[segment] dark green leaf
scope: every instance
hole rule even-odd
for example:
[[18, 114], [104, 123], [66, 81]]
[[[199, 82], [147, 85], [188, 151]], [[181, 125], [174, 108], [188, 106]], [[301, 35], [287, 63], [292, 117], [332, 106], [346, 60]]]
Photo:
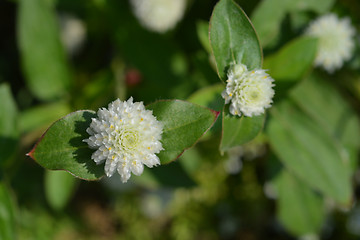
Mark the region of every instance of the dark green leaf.
[[162, 137], [162, 145], [165, 150], [161, 151], [158, 155], [162, 164], [168, 163], [176, 159], [187, 149], [194, 145], [205, 132], [213, 125], [217, 118], [219, 113], [210, 109], [184, 101], [176, 100], [164, 100], [153, 103], [147, 106], [147, 109], [153, 110], [153, 113], [159, 121], [163, 123], [164, 127]]
[[296, 105], [288, 101], [284, 101], [273, 107], [271, 111], [272, 118], [269, 122], [267, 130], [270, 140], [271, 146], [278, 157], [289, 170], [302, 180], [317, 190], [343, 204], [349, 204], [351, 199], [351, 185], [349, 167], [350, 163], [349, 156], [343, 153], [341, 146], [335, 141], [317, 124], [311, 119], [299, 110]]
[[66, 62], [66, 58], [59, 38], [58, 25], [54, 10], [49, 2], [44, 0], [19, 0], [18, 21], [18, 35], [20, 52], [22, 57], [22, 63], [26, 77], [27, 82], [30, 89], [35, 96], [43, 100], [49, 100], [60, 96], [64, 94], [69, 84], [70, 80], [69, 71]]
[[7, 160], [14, 154], [17, 147], [18, 136], [19, 134], [17, 123], [17, 109], [16, 104], [12, 96], [10, 88], [7, 84], [1, 84], [0, 87], [0, 147], [0, 165], [6, 164]]
[[50, 206], [54, 209], [58, 211], [63, 209], [66, 205], [70, 199], [74, 190], [76, 182], [75, 178], [67, 172], [61, 171], [45, 171], [45, 194], [48, 202]]
[[265, 58], [264, 65], [264, 69], [268, 69], [271, 76], [278, 81], [297, 81], [303, 78], [304, 76], [309, 70], [313, 64], [316, 54], [317, 41], [315, 38], [305, 37], [301, 37], [287, 44], [279, 51], [273, 55]]
[[27, 155], [29, 155], [42, 166], [50, 170], [65, 170], [69, 172], [73, 175], [82, 179], [89, 180], [96, 180], [104, 175], [104, 165], [95, 165], [95, 163], [91, 158], [92, 151], [93, 152], [83, 140], [89, 136], [86, 130], [89, 126], [92, 118], [97, 116], [94, 111], [83, 110], [72, 113], [57, 121], [47, 130], [31, 152]]
[[257, 136], [262, 129], [264, 124], [265, 118], [265, 113], [259, 116], [249, 117], [242, 116], [240, 117], [229, 114], [227, 109], [226, 111], [224, 107], [223, 118], [223, 133], [220, 145], [220, 150], [223, 152], [233, 147], [241, 145], [248, 142]]
[[215, 6], [210, 23], [210, 39], [211, 45], [215, 59], [219, 77], [224, 81], [226, 80], [226, 76], [229, 65], [233, 63], [241, 63], [246, 65], [251, 70], [257, 68], [261, 68], [262, 62], [262, 51], [255, 31], [250, 21], [242, 9], [232, 0], [222, 0]]

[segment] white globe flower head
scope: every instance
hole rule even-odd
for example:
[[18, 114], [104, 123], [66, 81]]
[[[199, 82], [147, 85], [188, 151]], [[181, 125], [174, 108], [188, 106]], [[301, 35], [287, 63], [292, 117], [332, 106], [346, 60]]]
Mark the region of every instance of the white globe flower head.
[[273, 97], [275, 93], [272, 87], [274, 86], [273, 81], [274, 81], [263, 69], [257, 69], [252, 71], [248, 71], [246, 66], [242, 64], [235, 64], [230, 67], [228, 74], [228, 78], [226, 88], [222, 93], [222, 97], [225, 99], [225, 104], [231, 103], [230, 104], [229, 110], [231, 114], [241, 116], [242, 114], [249, 117], [256, 116], [263, 114], [266, 108], [271, 107]]
[[142, 25], [149, 30], [161, 33], [165, 32], [175, 27], [175, 26], [182, 18], [184, 14], [186, 6], [186, 0], [130, 0], [134, 14]]
[[327, 72], [332, 73], [336, 70], [342, 67], [343, 63], [351, 58], [352, 56], [355, 44], [354, 41], [355, 29], [351, 25], [350, 19], [348, 18], [339, 19], [335, 14], [329, 14], [321, 17], [312, 22], [306, 30], [305, 34], [310, 36], [317, 37], [319, 41], [317, 55], [315, 61], [315, 65], [323, 67]]
[[142, 102], [134, 102], [132, 97], [123, 102], [118, 99], [108, 105], [108, 109], [104, 108], [99, 109], [97, 113], [98, 118], [93, 118], [89, 128], [87, 130], [90, 136], [88, 139], [82, 140], [88, 143], [89, 147], [96, 150], [91, 157], [98, 165], [105, 161], [105, 173], [110, 178], [114, 173], [116, 169], [121, 177], [122, 182], [127, 182], [132, 173], [136, 175], [141, 175], [145, 165], [150, 168], [160, 164], [160, 161], [156, 154], [163, 150], [161, 142], [160, 143], [163, 128], [162, 123], [157, 120], [153, 115], [151, 110], [146, 110]]

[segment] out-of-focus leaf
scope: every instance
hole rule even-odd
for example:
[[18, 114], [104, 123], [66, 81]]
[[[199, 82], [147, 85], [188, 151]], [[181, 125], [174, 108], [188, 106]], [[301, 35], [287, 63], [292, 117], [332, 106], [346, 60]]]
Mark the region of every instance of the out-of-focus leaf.
[[259, 3], [257, 7], [252, 14], [251, 19], [253, 23], [258, 35], [262, 46], [265, 47], [267, 46], [279, 37], [280, 25], [281, 21], [285, 16], [287, 7], [292, 0], [264, 0]]
[[296, 105], [289, 101], [282, 101], [281, 103], [273, 107], [271, 111], [272, 118], [270, 119], [267, 130], [269, 137], [271, 146], [277, 156], [287, 168], [303, 181], [322, 193], [345, 205], [350, 203], [351, 197], [351, 185], [349, 167], [349, 156], [343, 153], [342, 149], [326, 132], [323, 128], [298, 109]]
[[340, 95], [337, 90], [319, 76], [315, 75], [311, 75], [294, 88], [290, 93], [290, 97], [310, 116], [332, 136], [340, 140], [343, 144], [358, 147], [360, 146], [360, 131], [359, 120], [353, 109], [349, 105]]
[[241, 8], [232, 0], [220, 0], [218, 4], [215, 7], [210, 22], [210, 39], [211, 45], [215, 59], [219, 77], [225, 82], [228, 68], [232, 63], [241, 63], [246, 65], [251, 70], [257, 68], [261, 68], [262, 62], [262, 51], [255, 31], [249, 19]]
[[319, 14], [323, 14], [329, 11], [335, 2], [335, 0], [320, 0], [316, 1], [310, 0], [296, 0], [294, 1], [290, 1], [291, 3], [289, 6], [290, 10], [292, 11], [296, 11], [311, 10], [316, 12]]
[[211, 48], [209, 38], [209, 23], [205, 21], [201, 20], [199, 20], [196, 25], [197, 33], [199, 40], [202, 45], [206, 51], [210, 54], [211, 52]]
[[251, 18], [257, 32], [259, 36], [262, 46], [265, 47], [274, 42], [280, 35], [280, 31], [281, 23], [287, 13], [292, 12], [308, 10], [316, 11], [317, 13], [322, 14], [326, 12], [330, 9], [334, 2], [334, 0], [321, 0], [317, 1], [309, 0], [262, 0], [253, 13]]
[[98, 179], [104, 175], [104, 165], [97, 165], [91, 158], [92, 151], [84, 141], [82, 140], [88, 138], [88, 134], [86, 130], [89, 126], [92, 118], [97, 116], [94, 111], [82, 110], [70, 114], [59, 120], [50, 126], [33, 149], [28, 155], [30, 156], [42, 166], [50, 170], [65, 170], [77, 177], [86, 180], [94, 180]]
[[16, 228], [15, 226], [16, 222], [15, 205], [15, 201], [12, 197], [12, 195], [8, 188], [4, 183], [0, 182], [0, 239], [5, 240], [11, 240], [16, 239], [16, 231], [15, 233]]
[[316, 122], [328, 133], [331, 138], [338, 142], [339, 148], [341, 148], [344, 154], [350, 156], [351, 164], [351, 172], [355, 170], [357, 165], [357, 158], [356, 156], [360, 146], [360, 122], [358, 117], [354, 111], [350, 106], [340, 95], [338, 91], [327, 82], [316, 75], [311, 75], [290, 92], [290, 97]]
[[22, 63], [26, 77], [27, 82], [30, 89], [35, 96], [43, 100], [49, 100], [61, 96], [65, 93], [70, 81], [70, 75], [63, 48], [60, 41], [57, 22], [54, 9], [51, 6], [52, 4], [44, 0], [19, 0], [18, 23], [18, 42], [22, 59]]
[[67, 172], [61, 171], [45, 171], [45, 192], [46, 198], [50, 206], [55, 210], [59, 211], [63, 209], [66, 205], [70, 199], [76, 185], [76, 179], [71, 175]]
[[320, 231], [324, 218], [325, 220], [324, 202], [321, 196], [313, 191], [310, 187], [288, 171], [284, 167], [274, 181], [277, 191], [278, 196], [277, 207], [277, 215], [282, 224], [293, 234], [297, 236], [301, 236], [309, 234], [315, 234]]
[[224, 109], [223, 116], [223, 132], [221, 141], [220, 146], [220, 150], [223, 152], [233, 147], [241, 145], [248, 142], [257, 136], [262, 129], [264, 124], [265, 118], [265, 113], [259, 116], [249, 117], [242, 116], [240, 117], [229, 114], [227, 110]]
[[12, 95], [10, 88], [7, 84], [1, 84], [0, 87], [0, 147], [0, 166], [4, 165], [7, 161], [14, 153], [17, 147], [18, 136], [19, 134], [17, 122], [17, 107]]
[[19, 128], [21, 132], [27, 132], [50, 125], [53, 122], [70, 112], [70, 108], [68, 104], [64, 102], [59, 102], [43, 105], [37, 106], [24, 111], [19, 114]]
[[165, 100], [161, 101], [158, 101], [147, 106], [146, 108], [152, 110], [157, 119], [162, 122], [163, 126], [162, 143], [164, 150], [159, 153], [158, 155], [162, 164], [168, 163], [176, 159], [187, 149], [194, 145], [214, 123], [218, 116], [219, 112], [187, 102], [178, 100]]
[[315, 38], [305, 37], [301, 37], [287, 44], [279, 51], [273, 55], [265, 58], [264, 65], [263, 69], [269, 69], [269, 74], [277, 81], [296, 81], [302, 79], [312, 66], [316, 53], [317, 40]]

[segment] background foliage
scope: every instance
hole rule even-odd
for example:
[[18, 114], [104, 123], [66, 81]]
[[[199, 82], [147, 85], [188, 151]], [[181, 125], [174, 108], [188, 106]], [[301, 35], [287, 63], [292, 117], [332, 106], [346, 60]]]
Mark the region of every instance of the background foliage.
[[[349, 16], [358, 32], [360, 25], [360, 3], [355, 0], [290, 1], [286, 0], [239, 1], [221, 0], [212, 14], [217, 1], [189, 0], [183, 19], [174, 29], [164, 34], [154, 33], [143, 28], [134, 16], [128, 1], [104, 0], [2, 0], [0, 4], [0, 196], [0, 239], [246, 239], [358, 239], [360, 235], [359, 168], [360, 127], [358, 116], [360, 109], [360, 62], [358, 33], [354, 57], [332, 76], [313, 66], [318, 40], [301, 36], [308, 23], [319, 15], [332, 11], [341, 16]], [[203, 120], [178, 129], [177, 135], [165, 134], [171, 151], [161, 152], [164, 165], [153, 169], [146, 169], [141, 177], [132, 176], [130, 183], [122, 184], [119, 176], [97, 181], [83, 181], [64, 171], [51, 171], [41, 168], [58, 169], [75, 162], [58, 162], [54, 156], [45, 151], [50, 148], [58, 150], [65, 149], [62, 154], [71, 154], [64, 145], [43, 141], [33, 154], [45, 155], [47, 161], [37, 163], [25, 155], [53, 122], [70, 113], [82, 109], [90, 109], [69, 115], [77, 121], [88, 121], [95, 111], [117, 98], [124, 100], [131, 96], [137, 101], [144, 101], [153, 112], [180, 119], [190, 109]], [[265, 115], [252, 118], [239, 118], [229, 115], [221, 97], [228, 66], [231, 61], [245, 63], [251, 68], [264, 67], [275, 80], [276, 90], [274, 105]], [[70, 16], [75, 17], [84, 27], [85, 38], [77, 48], [67, 45], [62, 37], [66, 27], [63, 21]], [[68, 118], [57, 121], [42, 139], [64, 135], [64, 129], [61, 125], [68, 126]], [[197, 141], [213, 122], [215, 116], [198, 105], [222, 112], [212, 128]], [[87, 179], [96, 179], [102, 175], [102, 169], [93, 164], [95, 175], [74, 174]], [[177, 99], [189, 101], [174, 101], [154, 102], [160, 99]], [[76, 154], [89, 157], [89, 149]], [[79, 136], [73, 131], [67, 143]], [[188, 148], [178, 160], [167, 163]], [[177, 105], [170, 112], [164, 113], [169, 105]], [[186, 130], [194, 134], [188, 140]]]

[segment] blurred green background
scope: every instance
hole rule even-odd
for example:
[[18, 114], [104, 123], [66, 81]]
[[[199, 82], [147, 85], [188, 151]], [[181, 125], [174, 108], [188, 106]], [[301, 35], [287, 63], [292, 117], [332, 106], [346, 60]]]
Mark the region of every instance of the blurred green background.
[[[81, 109], [97, 110], [117, 98], [124, 100], [131, 96], [147, 104], [159, 99], [183, 99], [206, 105], [219, 111], [223, 105], [220, 95], [222, 88], [211, 57], [207, 35], [208, 22], [217, 0], [188, 0], [183, 18], [173, 29], [161, 34], [145, 29], [134, 16], [129, 2], [125, 0], [0, 0], [0, 198], [0, 239], [180, 239], [240, 239], [244, 240], [269, 239], [360, 239], [360, 205], [356, 202], [360, 197], [360, 173], [357, 168], [358, 148], [353, 151], [354, 167], [351, 182], [353, 196], [351, 205], [339, 206], [325, 196], [318, 199], [318, 194], [308, 193], [308, 187], [303, 188], [292, 175], [282, 174], [284, 191], [298, 187], [305, 194], [278, 199], [275, 176], [283, 167], [274, 154], [275, 143], [269, 148], [269, 133], [261, 134], [252, 141], [222, 155], [218, 152], [221, 124], [217, 122], [212, 131], [176, 161], [168, 165], [145, 171], [142, 177], [132, 176], [130, 183], [122, 184], [119, 176], [94, 182], [81, 181], [64, 172], [48, 172], [26, 156], [41, 135], [53, 122], [71, 112]], [[318, 1], [320, 7], [293, 3], [291, 11], [282, 9], [283, 3], [290, 1], [272, 0], [264, 12], [264, 2], [239, 0], [239, 4], [249, 17], [261, 10], [254, 25], [259, 28], [260, 39], [264, 49], [265, 67], [272, 69], [269, 56], [278, 52], [285, 44], [299, 36], [311, 19], [320, 14], [331, 10], [342, 16], [349, 16], [358, 31], [360, 26], [360, 2], [356, 0]], [[345, 68], [326, 78], [326, 86], [336, 90], [343, 108], [357, 116], [360, 110], [360, 76], [359, 35], [357, 35], [357, 51]], [[301, 80], [277, 83], [276, 102], [281, 100]], [[196, 91], [211, 86], [218, 97], [208, 100], [203, 95], [199, 98]], [[291, 94], [295, 102], [308, 96], [302, 94], [312, 87], [306, 85]], [[310, 215], [297, 217], [297, 208], [302, 205]], [[354, 127], [354, 141], [360, 133]], [[318, 201], [322, 202], [321, 209], [317, 208]], [[332, 111], [331, 104], [326, 110]]]

